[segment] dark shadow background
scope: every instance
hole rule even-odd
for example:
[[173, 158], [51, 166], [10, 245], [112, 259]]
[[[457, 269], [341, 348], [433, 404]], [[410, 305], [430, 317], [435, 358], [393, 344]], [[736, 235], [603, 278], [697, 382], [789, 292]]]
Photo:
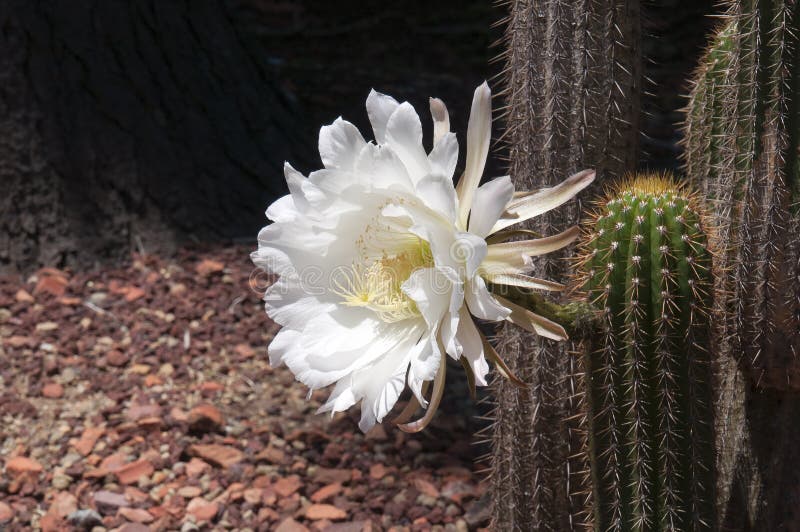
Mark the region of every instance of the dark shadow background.
[[[27, 271], [43, 265], [82, 268], [127, 261], [132, 250], [169, 254], [188, 242], [254, 242], [267, 204], [286, 192], [280, 166], [287, 159], [305, 173], [320, 167], [315, 143], [319, 127], [342, 115], [370, 135], [364, 102], [371, 87], [412, 103], [420, 113], [430, 142], [428, 96], [442, 97], [450, 109], [451, 124], [463, 142], [472, 93], [477, 84], [488, 78], [496, 94], [502, 87], [501, 61], [491, 62], [503, 49], [492, 45], [502, 37], [505, 7], [486, 2], [400, 0], [391, 3], [257, 0], [83, 0], [77, 3], [40, 0], [0, 0], [0, 179], [0, 271]], [[646, 101], [641, 160], [642, 168], [673, 169], [678, 168], [678, 122], [688, 79], [711, 27], [712, 2], [671, 0], [646, 4], [646, 73], [652, 81]], [[497, 144], [487, 175], [504, 173], [502, 142]], [[502, 135], [502, 123], [495, 123], [495, 136]]]

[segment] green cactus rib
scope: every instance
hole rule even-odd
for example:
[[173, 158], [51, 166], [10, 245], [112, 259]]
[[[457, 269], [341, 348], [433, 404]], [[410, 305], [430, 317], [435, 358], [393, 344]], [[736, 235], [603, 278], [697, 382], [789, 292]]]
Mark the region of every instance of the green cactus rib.
[[715, 468], [709, 323], [710, 288], [712, 284], [711, 259], [702, 220], [694, 199], [665, 179], [656, 177], [633, 181], [601, 205], [585, 243], [582, 264], [585, 291], [601, 314], [599, 331], [593, 335], [586, 355], [589, 419], [589, 456], [593, 489], [593, 512], [595, 531], [712, 530], [715, 512]]

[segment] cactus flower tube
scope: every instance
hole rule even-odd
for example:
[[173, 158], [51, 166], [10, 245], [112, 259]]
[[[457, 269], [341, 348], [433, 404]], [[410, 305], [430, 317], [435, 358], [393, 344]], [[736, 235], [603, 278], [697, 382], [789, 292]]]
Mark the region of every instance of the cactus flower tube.
[[712, 284], [711, 261], [701, 210], [695, 198], [666, 177], [652, 176], [628, 180], [600, 203], [583, 244], [582, 272], [584, 288], [601, 314], [599, 330], [593, 337], [586, 353], [589, 459], [591, 467], [594, 528], [599, 531], [711, 530], [714, 523], [715, 468], [709, 323], [710, 291]]

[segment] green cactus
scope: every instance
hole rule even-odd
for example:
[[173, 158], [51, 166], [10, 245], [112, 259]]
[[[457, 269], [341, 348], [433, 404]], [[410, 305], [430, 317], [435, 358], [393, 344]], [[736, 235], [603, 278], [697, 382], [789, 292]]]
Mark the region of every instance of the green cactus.
[[718, 299], [718, 311], [727, 318], [721, 322], [720, 341], [724, 351], [736, 357], [760, 386], [800, 390], [800, 211], [800, 144], [800, 63], [797, 58], [800, 32], [800, 3], [795, 0], [739, 0], [728, 2], [725, 23], [716, 36], [696, 73], [685, 122], [685, 172], [710, 198], [719, 229], [720, 271], [727, 272], [717, 280], [717, 292], [731, 297]]
[[589, 341], [585, 357], [588, 415], [588, 449], [592, 489], [593, 525], [599, 531], [712, 530], [715, 522], [715, 460], [709, 310], [711, 304], [712, 268], [702, 211], [694, 197], [666, 177], [648, 176], [627, 181], [601, 203], [582, 247], [581, 273], [584, 290], [600, 312], [600, 325]]

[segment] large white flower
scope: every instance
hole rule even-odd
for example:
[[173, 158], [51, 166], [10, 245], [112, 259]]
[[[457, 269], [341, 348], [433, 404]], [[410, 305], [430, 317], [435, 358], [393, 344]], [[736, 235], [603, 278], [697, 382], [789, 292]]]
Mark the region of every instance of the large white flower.
[[[314, 390], [336, 384], [321, 411], [340, 412], [361, 401], [361, 430], [367, 431], [390, 411], [407, 384], [413, 392], [412, 403], [397, 419], [405, 431], [421, 430], [431, 418], [442, 395], [447, 355], [462, 362], [472, 382], [486, 386], [487, 358], [497, 364], [500, 371], [508, 371], [476, 326], [472, 317], [493, 321], [508, 320], [550, 339], [566, 339], [563, 327], [490, 293], [486, 282], [557, 291], [562, 285], [524, 275], [530, 270], [530, 257], [563, 248], [577, 237], [577, 227], [551, 237], [503, 243], [517, 233], [506, 228], [565, 203], [594, 179], [594, 171], [583, 171], [554, 187], [534, 192], [516, 193], [508, 175], [479, 185], [489, 149], [491, 120], [491, 94], [486, 82], [475, 90], [468, 127], [465, 171], [456, 188], [453, 184], [459, 149], [455, 134], [450, 132], [448, 111], [440, 99], [429, 100], [434, 126], [432, 151], [425, 152], [420, 118], [410, 104], [372, 90], [365, 103], [376, 141], [367, 143], [354, 125], [340, 118], [320, 130], [319, 149], [324, 168], [305, 177], [286, 163], [284, 169], [290, 193], [271, 204], [265, 215], [274, 222], [261, 230], [252, 260], [258, 265], [280, 277], [265, 293], [267, 315], [283, 327], [269, 346], [271, 365], [285, 363], [300, 381]], [[428, 407], [422, 420], [406, 423], [418, 406]], [[430, 398], [426, 397], [429, 382], [434, 383]]]

